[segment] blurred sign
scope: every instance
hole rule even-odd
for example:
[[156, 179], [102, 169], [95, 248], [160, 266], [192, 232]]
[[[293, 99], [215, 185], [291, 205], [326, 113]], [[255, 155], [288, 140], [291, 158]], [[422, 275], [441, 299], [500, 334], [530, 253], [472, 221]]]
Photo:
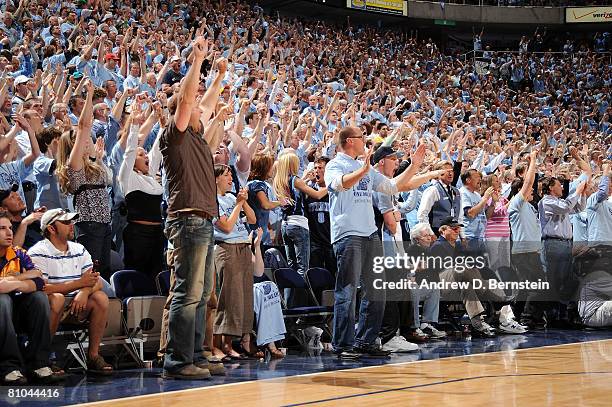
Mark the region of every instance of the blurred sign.
[[347, 7], [349, 8], [391, 14], [407, 16], [408, 15], [407, 8], [407, 1], [401, 0], [347, 0]]
[[612, 6], [601, 6], [599, 7], [591, 7], [567, 8], [565, 9], [566, 23], [612, 23]]

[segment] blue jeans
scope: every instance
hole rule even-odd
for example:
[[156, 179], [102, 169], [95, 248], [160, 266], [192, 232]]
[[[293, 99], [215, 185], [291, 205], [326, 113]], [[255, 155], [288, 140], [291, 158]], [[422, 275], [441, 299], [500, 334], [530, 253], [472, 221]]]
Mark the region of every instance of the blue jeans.
[[[410, 290], [411, 302], [413, 309], [413, 315], [412, 328], [420, 328], [421, 322], [429, 323], [430, 322], [437, 323], [439, 314], [440, 293], [440, 289], [424, 288]], [[423, 316], [422, 321], [419, 317], [419, 305], [420, 301], [423, 301]]]
[[284, 221], [281, 227], [282, 235], [285, 246], [289, 266], [298, 272], [303, 277], [308, 269], [309, 268], [310, 252], [310, 239], [309, 230], [296, 225], [288, 225]]
[[175, 283], [172, 301], [170, 305], [169, 314], [168, 344], [163, 368], [168, 371], [176, 371], [188, 365], [205, 360], [202, 353], [206, 322], [206, 305], [211, 293], [213, 285], [213, 251], [214, 243], [212, 222], [196, 215], [189, 215], [167, 220], [165, 233], [174, 247], [174, 259]]
[[[370, 237], [347, 236], [337, 241], [333, 245], [338, 265], [338, 272], [336, 278], [332, 345], [337, 352], [351, 349], [355, 346], [361, 348], [371, 347], [375, 342], [381, 327], [385, 304], [385, 294], [383, 290], [374, 290], [373, 282], [375, 278], [384, 278], [382, 274], [374, 274], [372, 269], [374, 256], [382, 256], [382, 246], [378, 235], [375, 231]], [[361, 287], [362, 295], [359, 311], [359, 320], [357, 329], [355, 333], [355, 313], [357, 287]]]

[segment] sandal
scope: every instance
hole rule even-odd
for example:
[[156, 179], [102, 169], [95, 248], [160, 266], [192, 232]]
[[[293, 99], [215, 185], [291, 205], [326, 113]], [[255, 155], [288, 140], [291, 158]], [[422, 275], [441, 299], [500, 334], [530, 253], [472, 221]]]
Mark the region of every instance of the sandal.
[[270, 357], [273, 359], [282, 359], [286, 356], [278, 349], [274, 349], [274, 350], [267, 348], [269, 349], [267, 349], [270, 354]]
[[88, 359], [87, 364], [87, 373], [98, 375], [103, 375], [107, 376], [113, 374], [113, 367], [104, 360], [102, 356], [98, 355], [92, 359]]
[[57, 363], [51, 362], [49, 366], [52, 371], [54, 376], [61, 376], [65, 375], [65, 370], [56, 364]]
[[[257, 360], [265, 357], [265, 354], [252, 343], [242, 341], [241, 340], [240, 345], [242, 348], [244, 355], [249, 359], [257, 359]], [[246, 344], [248, 344], [250, 350], [251, 346], [255, 346], [256, 350], [257, 351], [251, 352], [249, 352], [249, 351], [245, 345]]]

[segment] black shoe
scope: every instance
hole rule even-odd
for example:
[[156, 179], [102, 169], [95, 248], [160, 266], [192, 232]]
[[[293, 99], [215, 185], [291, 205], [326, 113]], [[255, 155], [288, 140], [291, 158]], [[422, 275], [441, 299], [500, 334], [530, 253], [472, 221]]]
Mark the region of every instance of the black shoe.
[[424, 343], [430, 340], [430, 336], [424, 332], [420, 329], [411, 329], [411, 331], [406, 335], [404, 335], [405, 339], [409, 342], [414, 343]]
[[497, 336], [495, 332], [491, 330], [487, 329], [480, 330], [473, 328], [471, 333], [473, 337], [486, 338], [493, 338]]
[[390, 354], [391, 352], [372, 347], [370, 348], [359, 348], [357, 347], [353, 350], [358, 353], [361, 353], [363, 358], [390, 358]]
[[525, 320], [521, 319], [519, 323], [522, 325], [527, 327], [529, 331], [537, 331], [546, 329], [547, 325], [547, 321], [543, 319], [538, 321], [539, 320]]
[[336, 353], [338, 358], [340, 359], [347, 360], [356, 360], [361, 358], [362, 357], [362, 353], [357, 352], [353, 350], [344, 350], [346, 351], [341, 351]]
[[61, 382], [66, 378], [64, 373], [54, 373], [50, 367], [44, 367], [30, 372], [29, 371], [28, 382], [34, 383], [42, 385], [48, 385]]

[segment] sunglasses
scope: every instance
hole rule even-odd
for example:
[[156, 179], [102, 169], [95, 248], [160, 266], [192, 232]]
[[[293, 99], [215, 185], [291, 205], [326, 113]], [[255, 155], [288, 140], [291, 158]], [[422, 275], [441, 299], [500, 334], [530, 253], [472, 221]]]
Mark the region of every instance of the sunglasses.
[[364, 141], [366, 140], [366, 137], [363, 135], [359, 136], [351, 136], [346, 138], [348, 139], [353, 138], [360, 139]]
[[69, 225], [72, 224], [72, 220], [59, 220], [55, 222], [63, 223], [61, 224], [65, 225]]

